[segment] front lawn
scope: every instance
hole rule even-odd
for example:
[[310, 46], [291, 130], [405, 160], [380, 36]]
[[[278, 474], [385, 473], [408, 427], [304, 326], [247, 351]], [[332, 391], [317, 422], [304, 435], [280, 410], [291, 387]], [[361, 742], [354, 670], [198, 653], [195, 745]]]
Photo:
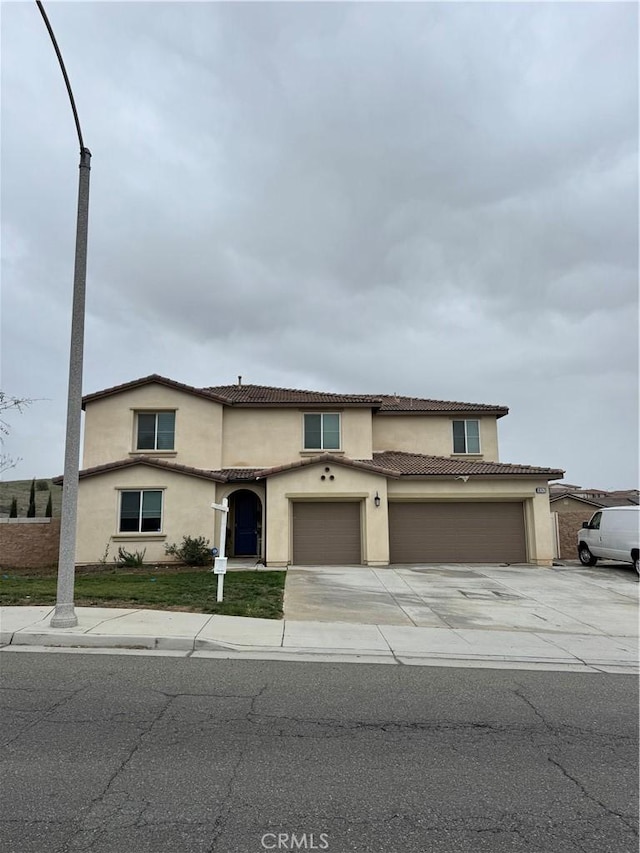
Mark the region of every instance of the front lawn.
[[[160, 570], [76, 575], [75, 585], [75, 605], [82, 606], [126, 607], [145, 609], [176, 610], [226, 615], [281, 619], [285, 572], [253, 571], [228, 572], [225, 576], [224, 589], [224, 602], [216, 603], [217, 576], [205, 569], [173, 573]], [[0, 605], [55, 605], [57, 580], [55, 575], [46, 574], [25, 576], [5, 573], [0, 576]]]

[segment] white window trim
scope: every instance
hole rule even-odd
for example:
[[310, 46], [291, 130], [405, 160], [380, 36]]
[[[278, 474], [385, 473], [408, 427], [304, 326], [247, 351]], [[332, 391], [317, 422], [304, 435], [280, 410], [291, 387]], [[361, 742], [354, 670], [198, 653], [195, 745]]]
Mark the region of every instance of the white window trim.
[[[302, 454], [312, 454], [320, 451], [330, 453], [343, 453], [342, 434], [342, 412], [334, 411], [309, 411], [302, 413]], [[305, 446], [306, 431], [305, 430], [305, 415], [317, 415], [319, 414], [322, 418], [326, 415], [337, 415], [339, 419], [339, 448], [327, 448], [322, 447], [312, 448]], [[320, 432], [322, 444], [324, 438], [323, 421], [322, 419]]]
[[[158, 486], [153, 486], [131, 487], [127, 486], [117, 488], [118, 495], [117, 504], [116, 533], [113, 538], [144, 538], [153, 537], [157, 538], [165, 536], [164, 530], [165, 498], [166, 487]], [[122, 496], [123, 492], [138, 492], [143, 493], [146, 491], [157, 491], [161, 492], [160, 531], [124, 531], [120, 530], [120, 526], [122, 518]], [[141, 497], [139, 512], [139, 527], [141, 526], [142, 514], [142, 499]]]
[[[156, 454], [160, 453], [165, 454], [174, 454], [177, 452], [175, 447], [176, 443], [176, 432], [177, 408], [169, 408], [157, 407], [155, 408], [139, 408], [131, 409], [133, 416], [132, 454]], [[174, 423], [173, 448], [169, 449], [158, 449], [157, 444], [158, 422], [157, 415], [163, 413], [174, 413]], [[138, 448], [138, 437], [139, 433], [138, 424], [138, 416], [142, 414], [155, 415], [154, 448], [148, 448], [144, 449]]]
[[[452, 418], [452, 430], [451, 434], [452, 438], [453, 451], [452, 455], [457, 456], [477, 456], [482, 455], [481, 426], [481, 422], [479, 418]], [[464, 422], [464, 432], [465, 448], [469, 447], [467, 425], [470, 421], [478, 424], [478, 451], [470, 451], [466, 448], [465, 451], [455, 451], [455, 441], [453, 429], [454, 422]]]

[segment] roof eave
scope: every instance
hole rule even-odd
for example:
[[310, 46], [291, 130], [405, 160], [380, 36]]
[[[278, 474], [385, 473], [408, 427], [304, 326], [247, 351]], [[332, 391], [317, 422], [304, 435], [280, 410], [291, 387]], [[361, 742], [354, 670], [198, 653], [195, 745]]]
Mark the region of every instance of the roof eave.
[[509, 413], [509, 409], [496, 408], [496, 409], [469, 410], [435, 409], [425, 409], [421, 410], [417, 409], [393, 409], [395, 410], [380, 409], [375, 413], [379, 416], [404, 416], [408, 415], [415, 416], [440, 416], [444, 415], [449, 416], [459, 416], [464, 417], [473, 416], [477, 417], [482, 415], [493, 416], [500, 418], [505, 416]]
[[82, 410], [86, 409], [87, 404], [151, 384], [156, 384], [222, 404], [223, 405], [230, 405], [228, 400], [211, 392], [181, 383], [158, 374], [152, 374], [138, 379], [83, 396], [82, 401]]
[[[204, 469], [198, 469], [180, 465], [151, 457], [134, 456], [129, 458], [86, 469], [80, 470], [78, 476], [80, 481], [95, 476], [99, 476], [139, 465], [155, 468], [162, 471], [189, 476], [214, 482], [223, 483], [227, 481], [226, 477]], [[61, 485], [65, 476], [61, 475], [52, 479], [53, 484]]]

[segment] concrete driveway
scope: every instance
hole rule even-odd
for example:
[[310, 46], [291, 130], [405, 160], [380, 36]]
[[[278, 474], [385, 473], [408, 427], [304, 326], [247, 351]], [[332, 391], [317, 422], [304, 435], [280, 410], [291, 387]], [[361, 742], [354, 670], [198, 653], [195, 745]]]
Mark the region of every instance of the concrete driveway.
[[465, 628], [585, 634], [612, 634], [634, 637], [638, 634], [638, 578], [631, 566], [599, 565], [590, 569], [578, 564], [545, 568], [529, 565], [510, 566], [482, 565], [397, 566], [384, 568], [354, 567], [292, 567], [287, 573], [283, 614], [286, 620], [450, 628]]

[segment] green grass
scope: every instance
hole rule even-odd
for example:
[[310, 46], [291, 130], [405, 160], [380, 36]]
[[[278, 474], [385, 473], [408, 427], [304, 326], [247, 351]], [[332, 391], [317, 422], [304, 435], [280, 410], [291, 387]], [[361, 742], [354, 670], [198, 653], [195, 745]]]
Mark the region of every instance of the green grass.
[[[12, 498], [16, 497], [18, 508], [18, 517], [26, 517], [29, 501], [31, 479], [26, 480], [0, 481], [0, 517], [9, 517]], [[44, 517], [50, 488], [52, 495], [52, 511], [53, 517], [61, 517], [62, 486], [52, 484], [51, 479], [36, 477], [36, 483], [41, 482], [46, 483], [48, 489], [35, 491], [36, 517]]]
[[[208, 570], [172, 573], [146, 571], [90, 574], [77, 576], [75, 584], [75, 604], [81, 606], [130, 607], [134, 608], [176, 610], [216, 614], [281, 619], [285, 572], [254, 571], [250, 572], [227, 572], [224, 584], [224, 602], [216, 603], [217, 577]], [[22, 576], [15, 574], [2, 574], [0, 578], [0, 605], [41, 605], [56, 604], [56, 576]]]

